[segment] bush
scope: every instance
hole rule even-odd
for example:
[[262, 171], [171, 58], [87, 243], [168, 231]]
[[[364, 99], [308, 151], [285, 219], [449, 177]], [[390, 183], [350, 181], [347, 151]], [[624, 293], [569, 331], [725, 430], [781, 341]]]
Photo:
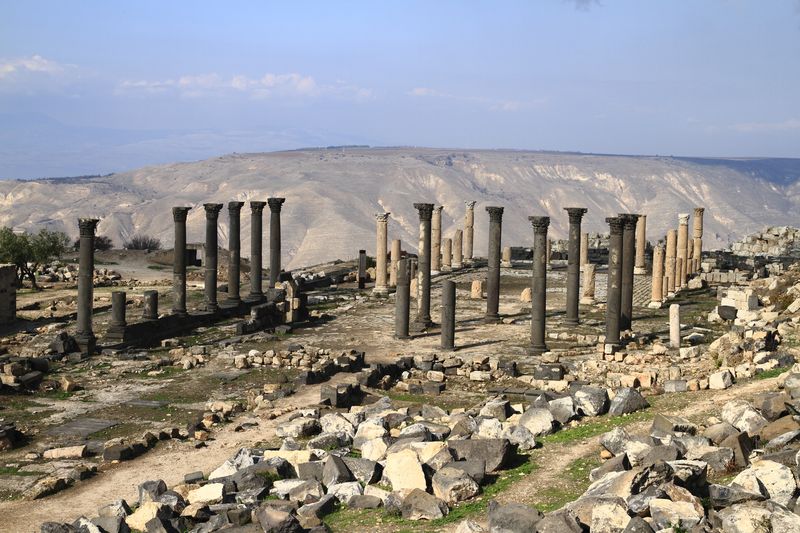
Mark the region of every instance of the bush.
[[33, 289], [38, 289], [35, 277], [35, 273], [41, 265], [49, 262], [60, 257], [68, 250], [69, 242], [68, 236], [61, 232], [42, 229], [36, 234], [23, 233], [17, 234], [11, 228], [3, 227], [0, 231], [0, 262], [10, 263], [16, 266], [18, 284], [25, 278], [30, 279]]
[[159, 239], [151, 236], [140, 234], [136, 234], [131, 237], [131, 239], [123, 244], [123, 248], [130, 250], [142, 250], [153, 251], [161, 249], [161, 243]]
[[[95, 237], [94, 242], [94, 251], [105, 251], [109, 250], [113, 248], [113, 241], [109, 237], [100, 235]], [[80, 247], [80, 237], [74, 241], [73, 248], [77, 251]]]

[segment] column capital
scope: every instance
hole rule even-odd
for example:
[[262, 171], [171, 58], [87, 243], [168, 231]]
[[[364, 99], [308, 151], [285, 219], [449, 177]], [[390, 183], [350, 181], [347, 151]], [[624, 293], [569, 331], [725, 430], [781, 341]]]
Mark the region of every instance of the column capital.
[[378, 222], [387, 222], [390, 215], [390, 213], [389, 212], [385, 212], [383, 213], [377, 213], [376, 212], [375, 217]]
[[484, 209], [489, 213], [491, 223], [492, 222], [501, 222], [504, 209], [504, 207], [492, 206], [488, 206]]
[[468, 210], [473, 210], [477, 202], [475, 201], [464, 201], [465, 205]]
[[174, 222], [186, 222], [188, 211], [192, 208], [188, 207], [173, 207], [172, 210]]
[[683, 214], [678, 214], [679, 224], [680, 225], [688, 225], [688, 221], [690, 216], [690, 214], [686, 213], [681, 213]]
[[546, 234], [549, 226], [550, 220], [550, 216], [529, 216], [528, 219], [531, 223], [535, 234]]
[[231, 214], [238, 214], [241, 210], [244, 204], [244, 202], [238, 201], [233, 201], [228, 203], [228, 209]]
[[414, 208], [418, 210], [420, 221], [425, 220], [430, 221], [432, 216], [434, 205], [429, 203], [413, 203]]
[[250, 201], [250, 205], [252, 213], [256, 214], [260, 214], [264, 211], [263, 210], [266, 205], [266, 201]]
[[434, 206], [433, 211], [435, 213], [438, 215], [440, 215], [444, 207], [444, 206], [439, 205], [441, 206]]
[[626, 230], [635, 230], [636, 228], [637, 222], [640, 215], [636, 214], [626, 213], [620, 213], [618, 217], [622, 220], [623, 224], [623, 228]]
[[588, 210], [587, 208], [575, 207], [567, 207], [563, 209], [566, 210], [568, 214], [570, 224], [577, 224], [581, 223], [583, 216]]
[[78, 221], [80, 236], [94, 236], [95, 234], [96, 227], [100, 219], [88, 218], [79, 218]]
[[271, 197], [273, 198], [268, 198], [267, 202], [269, 205], [271, 212], [275, 212], [280, 213], [282, 205], [285, 201], [285, 198], [277, 197]]
[[609, 224], [610, 230], [610, 235], [618, 235], [622, 234], [624, 222], [622, 218], [618, 217], [608, 217], [604, 220]]
[[697, 207], [695, 208], [694, 209], [694, 216], [700, 218], [698, 217], [702, 217], [705, 210], [705, 208], [701, 207]]
[[204, 206], [205, 211], [207, 220], [216, 220], [218, 217], [218, 215], [224, 204], [218, 203], [205, 203]]

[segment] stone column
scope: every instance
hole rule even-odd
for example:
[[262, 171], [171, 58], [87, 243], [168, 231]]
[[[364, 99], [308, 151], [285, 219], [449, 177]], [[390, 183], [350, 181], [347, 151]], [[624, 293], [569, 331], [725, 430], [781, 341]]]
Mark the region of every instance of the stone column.
[[432, 325], [430, 310], [431, 266], [431, 222], [434, 205], [429, 203], [415, 203], [414, 207], [418, 210], [420, 227], [420, 248], [418, 252], [418, 311], [414, 326], [416, 330], [423, 331]]
[[580, 303], [586, 305], [591, 305], [595, 304], [595, 295], [596, 273], [596, 264], [588, 263], [584, 265], [583, 276], [583, 288]]
[[680, 324], [680, 304], [671, 304], [669, 310], [669, 322], [670, 344], [670, 348], [679, 348], [681, 343]]
[[463, 266], [463, 231], [459, 229], [454, 232], [453, 243], [453, 258], [452, 267], [455, 271], [455, 269], [461, 269]]
[[438, 273], [441, 269], [441, 243], [442, 239], [441, 226], [441, 218], [443, 206], [435, 206], [432, 213], [431, 230], [431, 269], [433, 274]]
[[620, 315], [621, 297], [623, 230], [623, 219], [616, 217], [611, 217], [605, 219], [610, 227], [608, 270], [608, 275], [606, 315], [606, 334], [605, 345], [610, 346], [618, 346], [620, 342]]
[[388, 294], [387, 277], [387, 244], [388, 222], [389, 212], [385, 213], [379, 213], [375, 215], [376, 219], [376, 279], [373, 294], [380, 295], [384, 295]]
[[623, 219], [623, 238], [622, 261], [621, 297], [620, 310], [620, 330], [625, 331], [630, 330], [632, 325], [632, 311], [634, 274], [635, 250], [635, 233], [638, 215], [632, 214], [622, 214], [618, 215]]
[[442, 257], [441, 270], [448, 272], [452, 270], [452, 239], [448, 238], [444, 238], [442, 242]]
[[585, 265], [589, 263], [589, 233], [582, 233], [580, 241], [580, 270], [583, 271]]
[[677, 231], [673, 229], [670, 229], [667, 234], [666, 246], [665, 273], [667, 277], [667, 282], [666, 287], [668, 294], [674, 294], [676, 287], [676, 282], [678, 270], [677, 267], [677, 260], [676, 256], [677, 252]]
[[409, 265], [407, 260], [403, 259], [398, 261], [396, 278], [395, 309], [395, 337], [399, 339], [405, 339], [409, 337], [410, 290]]
[[552, 245], [552, 242], [549, 238], [547, 241], [546, 252], [546, 265], [548, 270], [552, 269], [551, 268]]
[[236, 304], [241, 300], [240, 295], [240, 275], [241, 253], [240, 226], [240, 213], [244, 202], [228, 202], [229, 222], [229, 259], [227, 300]]
[[694, 259], [692, 272], [696, 273], [700, 271], [700, 265], [702, 257], [703, 220], [704, 208], [700, 207], [694, 208], [693, 231], [693, 257]]
[[499, 308], [500, 274], [500, 266], [502, 221], [503, 207], [498, 207], [490, 206], [485, 208], [490, 217], [488, 253], [487, 296], [487, 306], [485, 320], [487, 322], [497, 322], [500, 320], [498, 312]]
[[451, 351], [455, 349], [454, 336], [455, 338], [455, 315], [456, 293], [456, 285], [454, 281], [450, 280], [445, 280], [442, 284], [441, 324], [441, 349]]
[[108, 325], [113, 328], [120, 328], [124, 329], [127, 324], [126, 321], [126, 302], [127, 296], [125, 291], [112, 291], [112, 312], [111, 319]]
[[81, 218], [78, 220], [80, 237], [79, 242], [79, 263], [78, 286], [77, 315], [77, 327], [75, 339], [82, 353], [87, 354], [95, 353], [96, 339], [92, 327], [93, 303], [94, 246], [95, 232], [99, 220], [91, 218]]
[[568, 214], [569, 224], [568, 259], [567, 272], [566, 319], [565, 324], [576, 325], [579, 323], [579, 309], [580, 259], [581, 224], [583, 216], [587, 212], [586, 208], [575, 207], [565, 208]]
[[158, 319], [158, 290], [148, 290], [144, 292], [144, 296], [143, 313], [142, 318], [145, 320], [154, 320]]
[[651, 283], [651, 301], [649, 305], [650, 308], [660, 308], [663, 300], [664, 259], [664, 248], [660, 243], [654, 247], [653, 254], [652, 276]]
[[511, 247], [503, 247], [501, 257], [501, 268], [512, 268], [512, 251]]
[[361, 249], [363, 250], [359, 250], [358, 260], [357, 283], [359, 289], [364, 289], [366, 284], [366, 262], [367, 264], [366, 250]]
[[250, 274], [251, 286], [248, 301], [259, 301], [263, 299], [262, 282], [262, 272], [263, 268], [262, 261], [262, 218], [263, 210], [266, 205], [265, 201], [251, 201], [251, 242], [250, 265]]
[[644, 275], [647, 273], [646, 266], [646, 245], [647, 241], [646, 236], [646, 215], [639, 215], [635, 231], [635, 246], [636, 248], [634, 270], [634, 275]]
[[187, 315], [186, 300], [186, 226], [187, 214], [191, 207], [173, 207], [174, 231], [173, 264], [173, 291], [174, 295], [173, 308], [173, 314], [182, 315]]
[[267, 200], [270, 210], [270, 275], [269, 288], [275, 288], [281, 271], [281, 223], [280, 214], [282, 206], [286, 199], [275, 197]]
[[466, 208], [464, 224], [464, 259], [467, 264], [471, 264], [473, 259], [474, 229], [474, 206], [476, 205], [476, 201], [465, 201]]
[[676, 268], [677, 272], [676, 279], [676, 287], [683, 288], [686, 284], [688, 252], [688, 224], [689, 214], [678, 214], [679, 224], [677, 236], [677, 259]]
[[219, 308], [217, 300], [217, 278], [218, 256], [218, 245], [217, 224], [219, 212], [224, 204], [210, 203], [204, 204], [206, 219], [205, 254], [203, 263], [204, 269], [206, 311], [212, 312], [216, 312]]
[[546, 254], [548, 238], [547, 234], [550, 218], [545, 216], [529, 216], [529, 220], [532, 224], [534, 234], [532, 270], [532, 288], [531, 335], [528, 353], [532, 355], [538, 355], [548, 350], [545, 341], [546, 295]]
[[398, 238], [392, 241], [391, 256], [391, 261], [389, 273], [389, 285], [392, 287], [396, 287], [397, 283], [397, 272], [398, 266], [402, 253], [401, 246], [401, 242]]

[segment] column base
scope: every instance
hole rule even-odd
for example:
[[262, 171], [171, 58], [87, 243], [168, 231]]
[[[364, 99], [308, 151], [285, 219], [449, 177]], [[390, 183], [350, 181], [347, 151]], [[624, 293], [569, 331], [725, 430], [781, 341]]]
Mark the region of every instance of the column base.
[[487, 315], [483, 318], [483, 322], [487, 324], [496, 324], [501, 322], [502, 320], [498, 313], [497, 315]]
[[634, 275], [646, 275], [647, 273], [647, 271], [645, 267], [634, 267]]
[[434, 322], [429, 319], [428, 320], [416, 321], [412, 322], [409, 327], [410, 331], [416, 333], [420, 333], [430, 329], [435, 326]]
[[564, 324], [574, 326], [576, 326], [580, 324], [580, 320], [576, 318], [577, 319], [573, 319], [567, 318], [564, 320]]
[[207, 312], [214, 313], [218, 312], [220, 309], [219, 305], [216, 303], [207, 303], [205, 307], [205, 311]]
[[615, 343], [605, 343], [604, 346], [604, 354], [614, 354], [620, 350], [621, 346], [622, 345], [619, 342]]
[[500, 268], [513, 268], [513, 264], [510, 262], [501, 262], [500, 266], [502, 267]]
[[389, 294], [389, 290], [387, 286], [383, 286], [381, 287], [374, 287], [372, 291], [372, 294], [378, 296], [386, 296]]
[[93, 355], [96, 351], [96, 336], [92, 333], [88, 334], [76, 334], [74, 338], [79, 349], [81, 353], [87, 355]]
[[545, 345], [541, 345], [539, 346], [529, 346], [526, 351], [528, 355], [533, 356], [539, 356], [548, 351], [548, 347]]
[[264, 300], [264, 294], [262, 293], [252, 293], [243, 299], [243, 300], [248, 303], [253, 303], [260, 302]]
[[411, 336], [409, 335], [402, 336], [394, 335], [393, 338], [399, 340], [407, 340], [411, 338]]
[[452, 269], [455, 270], [460, 269], [463, 267], [462, 263], [455, 263], [452, 265]]
[[651, 309], [660, 309], [664, 306], [662, 301], [651, 301], [648, 305], [647, 307]]
[[236, 299], [227, 299], [220, 303], [220, 307], [224, 309], [236, 309], [241, 305], [242, 301], [239, 297]]
[[172, 309], [172, 310], [171, 314], [177, 316], [184, 317], [188, 316], [188, 311], [184, 309]]
[[584, 305], [594, 305], [597, 301], [593, 298], [583, 297], [579, 299], [579, 304]]

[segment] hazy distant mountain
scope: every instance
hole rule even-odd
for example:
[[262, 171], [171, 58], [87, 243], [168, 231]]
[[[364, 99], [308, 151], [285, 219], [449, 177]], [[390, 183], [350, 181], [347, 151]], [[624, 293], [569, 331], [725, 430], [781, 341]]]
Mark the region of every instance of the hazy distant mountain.
[[[284, 263], [296, 267], [336, 258], [354, 257], [360, 247], [375, 252], [375, 211], [391, 211], [389, 238], [400, 238], [408, 249], [417, 249], [417, 215], [412, 203], [424, 201], [444, 205], [443, 228], [446, 237], [462, 224], [465, 200], [476, 200], [476, 252], [485, 255], [488, 220], [484, 206], [504, 205], [503, 245], [529, 245], [533, 237], [528, 215], [550, 215], [552, 237], [566, 237], [567, 219], [563, 206], [584, 206], [589, 208], [584, 225], [585, 231], [606, 231], [605, 217], [624, 211], [648, 214], [648, 238], [653, 241], [662, 237], [668, 228], [676, 225], [678, 212], [691, 212], [694, 206], [705, 206], [706, 245], [720, 248], [730, 240], [768, 225], [800, 224], [796, 215], [800, 201], [800, 159], [713, 159], [595, 155], [517, 151], [459, 150], [413, 148], [348, 148], [231, 155], [197, 162], [163, 165], [97, 178], [0, 182], [0, 224], [29, 228], [47, 225], [77, 235], [77, 217], [94, 215], [102, 219], [98, 233], [110, 236], [117, 244], [136, 231], [158, 236], [169, 247], [173, 239], [171, 206], [192, 205], [188, 222], [190, 242], [204, 239], [204, 203], [286, 196], [282, 217]], [[242, 255], [249, 255], [249, 208], [242, 210]], [[220, 243], [227, 244], [227, 210], [220, 215]], [[268, 216], [265, 212], [265, 250], [268, 245]]]

